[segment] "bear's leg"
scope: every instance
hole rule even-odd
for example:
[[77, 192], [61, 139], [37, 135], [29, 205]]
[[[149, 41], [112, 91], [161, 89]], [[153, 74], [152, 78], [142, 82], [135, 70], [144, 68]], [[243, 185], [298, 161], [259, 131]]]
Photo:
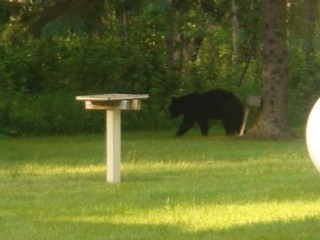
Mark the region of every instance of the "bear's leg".
[[189, 118], [185, 116], [183, 121], [178, 130], [176, 133], [176, 136], [180, 136], [184, 135], [187, 131], [191, 129], [191, 128], [194, 124], [194, 120], [190, 119]]
[[225, 128], [225, 133], [228, 135], [235, 135], [237, 131], [232, 120], [223, 120], [222, 123], [223, 121], [224, 130]]
[[198, 120], [198, 123], [200, 127], [202, 135], [205, 136], [207, 136], [209, 131], [209, 121], [205, 119], [201, 119], [203, 120]]

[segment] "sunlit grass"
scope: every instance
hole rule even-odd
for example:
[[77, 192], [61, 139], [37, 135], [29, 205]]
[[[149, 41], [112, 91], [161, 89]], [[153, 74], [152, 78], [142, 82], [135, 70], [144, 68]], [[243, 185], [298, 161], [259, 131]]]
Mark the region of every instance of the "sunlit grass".
[[105, 183], [105, 136], [44, 137], [34, 138], [0, 138], [0, 239], [149, 239], [309, 239], [320, 239], [320, 176], [309, 159], [303, 139], [290, 141], [256, 141], [212, 135], [206, 138], [201, 137], [198, 133], [192, 133], [182, 138], [177, 139], [167, 132], [123, 133], [122, 144], [122, 183], [114, 185]]
[[168, 203], [161, 208], [146, 212], [132, 213], [129, 218], [123, 218], [123, 216], [117, 216], [109, 218], [105, 216], [95, 216], [83, 217], [72, 219], [75, 221], [103, 222], [117, 224], [147, 224], [151, 223], [161, 225], [176, 225], [187, 231], [194, 232], [212, 230], [220, 230], [259, 223], [264, 224], [280, 221], [287, 222], [294, 220], [296, 221], [303, 220], [307, 218], [318, 217], [320, 213], [320, 201], [302, 202], [299, 201], [287, 202], [253, 203], [243, 204], [187, 204], [181, 204], [171, 206], [168, 198]]

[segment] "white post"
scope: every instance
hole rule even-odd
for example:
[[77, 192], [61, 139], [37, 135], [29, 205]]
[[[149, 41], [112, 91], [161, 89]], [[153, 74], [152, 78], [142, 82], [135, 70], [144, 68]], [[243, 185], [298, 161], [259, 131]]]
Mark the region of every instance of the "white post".
[[106, 141], [107, 147], [106, 145], [107, 154], [106, 152], [107, 160], [107, 173], [106, 171], [107, 176], [106, 178], [109, 183], [120, 183], [121, 161], [121, 109], [114, 109], [106, 111]]
[[243, 122], [242, 121], [242, 126], [240, 131], [239, 136], [243, 136], [246, 128], [247, 119], [249, 114], [249, 106], [246, 106], [245, 108]]

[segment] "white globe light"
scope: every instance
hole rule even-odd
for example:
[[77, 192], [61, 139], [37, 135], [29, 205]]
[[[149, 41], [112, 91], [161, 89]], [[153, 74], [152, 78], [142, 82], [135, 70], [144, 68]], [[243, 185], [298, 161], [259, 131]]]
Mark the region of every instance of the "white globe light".
[[315, 166], [320, 173], [320, 98], [319, 98], [313, 107], [309, 115], [308, 122], [307, 120], [306, 135], [306, 141], [309, 154]]

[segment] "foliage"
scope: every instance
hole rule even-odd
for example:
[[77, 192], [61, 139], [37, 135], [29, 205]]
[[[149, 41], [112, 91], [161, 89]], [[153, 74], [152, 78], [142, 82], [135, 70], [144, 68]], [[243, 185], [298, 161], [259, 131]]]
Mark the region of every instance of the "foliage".
[[[77, 95], [104, 93], [147, 93], [151, 96], [144, 104], [141, 112], [127, 113], [123, 123], [124, 129], [157, 129], [170, 127], [173, 123], [169, 122], [164, 118], [167, 105], [172, 95], [177, 95], [219, 87], [234, 91], [243, 101], [247, 95], [259, 94], [260, 82], [260, 51], [261, 35], [259, 31], [260, 17], [260, 1], [238, 1], [240, 28], [239, 53], [233, 52], [230, 1], [136, 1], [134, 5], [129, 1], [87, 1], [50, 1], [41, 0], [37, 1], [0, 1], [0, 130], [9, 129], [25, 134], [51, 134], [101, 131], [105, 114], [88, 112], [73, 98]], [[315, 52], [311, 61], [306, 59], [304, 53], [303, 34], [293, 26], [302, 23], [292, 19], [293, 13], [303, 19], [302, 3], [295, 3], [291, 8], [289, 49], [290, 59], [290, 107], [295, 124], [300, 124], [304, 121], [306, 113], [314, 101], [320, 85], [316, 82], [319, 66], [319, 54]]]
[[217, 239], [221, 240], [238, 239], [285, 239], [302, 240], [319, 238], [320, 203], [319, 198], [319, 175], [307, 156], [304, 141], [256, 141], [228, 138], [216, 133], [216, 137], [201, 138], [197, 132], [191, 132], [183, 139], [172, 138], [169, 131], [124, 133], [122, 140], [122, 182], [118, 185], [108, 185], [105, 181], [105, 139], [103, 135], [83, 135], [70, 137], [0, 138], [0, 179], [1, 183], [0, 200], [0, 239], [33, 239], [40, 240], [63, 239], [67, 240], [90, 239], [122, 239]]
[[307, 120], [306, 117], [312, 106], [316, 100], [316, 96], [312, 96], [313, 94], [314, 88], [317, 84], [316, 79], [312, 77], [312, 66], [306, 62], [305, 56], [303, 51], [296, 47], [292, 47], [290, 51], [289, 61], [290, 75], [289, 80], [290, 78], [289, 84], [291, 89], [289, 97], [289, 104], [291, 111], [292, 120], [298, 122], [303, 122]]

